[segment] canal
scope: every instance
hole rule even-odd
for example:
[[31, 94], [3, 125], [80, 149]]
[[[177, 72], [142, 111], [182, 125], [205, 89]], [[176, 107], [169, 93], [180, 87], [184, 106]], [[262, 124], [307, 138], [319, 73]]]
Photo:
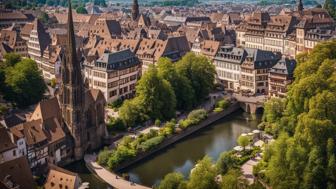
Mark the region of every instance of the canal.
[[[252, 120], [251, 116], [241, 111], [238, 111], [225, 118], [218, 121], [210, 126], [205, 128], [175, 144], [167, 148], [128, 168], [121, 173], [128, 173], [132, 181], [148, 186], [152, 186], [159, 183], [160, 180], [168, 173], [176, 171], [188, 176], [190, 171], [194, 166], [197, 161], [206, 155], [210, 156], [215, 161], [223, 151], [231, 150], [236, 144], [236, 140], [241, 133], [246, 133], [256, 129], [261, 117], [258, 115], [256, 120]], [[78, 172], [84, 182], [89, 182], [92, 188], [106, 188], [106, 185], [99, 180], [87, 170], [83, 162], [78, 162], [66, 168], [72, 171]]]

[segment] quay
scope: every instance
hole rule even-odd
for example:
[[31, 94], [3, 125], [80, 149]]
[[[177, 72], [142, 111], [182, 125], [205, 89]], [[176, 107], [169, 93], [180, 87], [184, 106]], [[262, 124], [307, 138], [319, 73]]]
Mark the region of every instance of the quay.
[[110, 171], [99, 165], [96, 161], [97, 156], [92, 154], [87, 154], [84, 156], [84, 160], [87, 167], [91, 172], [95, 174], [101, 179], [111, 186], [118, 189], [149, 189], [151, 188], [132, 182], [126, 180], [114, 173]]

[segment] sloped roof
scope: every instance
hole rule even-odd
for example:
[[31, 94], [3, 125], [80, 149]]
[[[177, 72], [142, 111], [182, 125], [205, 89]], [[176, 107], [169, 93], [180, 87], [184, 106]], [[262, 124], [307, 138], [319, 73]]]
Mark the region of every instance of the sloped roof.
[[107, 68], [109, 69], [111, 68], [116, 70], [123, 69], [133, 66], [141, 63], [138, 61], [126, 61], [133, 58], [135, 58], [135, 54], [128, 49], [127, 49], [116, 52], [110, 53], [105, 53], [96, 61], [98, 62], [102, 62], [107, 64]]
[[28, 20], [27, 16], [21, 12], [19, 11], [15, 11], [11, 12], [7, 11], [0, 11], [0, 21], [13, 20]]
[[12, 141], [10, 135], [10, 134], [6, 128], [0, 125], [0, 153], [10, 150], [16, 147], [16, 146]]
[[5, 181], [3, 180], [9, 179], [10, 181], [21, 189], [31, 189], [36, 187], [36, 185], [34, 182], [32, 174], [27, 160], [25, 156], [24, 156], [5, 162], [1, 164], [0, 165], [0, 181]]
[[40, 120], [34, 120], [32, 121], [31, 121], [23, 123], [23, 129], [27, 144], [29, 145], [33, 145], [42, 142], [47, 141], [47, 137], [45, 134], [45, 133], [42, 128], [42, 121]]
[[56, 97], [49, 99], [40, 101], [36, 108], [35, 109], [31, 117], [31, 121], [33, 119], [40, 119], [44, 121], [51, 118], [56, 117], [58, 117], [60, 114], [60, 107], [58, 101]]
[[68, 189], [75, 189], [76, 185], [76, 179], [80, 179], [79, 178], [78, 174], [74, 173], [56, 166], [54, 165], [49, 165], [50, 168], [47, 179], [46, 178], [46, 183], [44, 184], [44, 188], [47, 189], [65, 188]]
[[245, 50], [247, 53], [247, 58], [252, 58], [253, 60], [254, 65], [254, 69], [270, 68], [274, 66], [274, 65], [280, 58], [279, 56], [270, 51], [261, 50], [259, 49], [245, 48]]
[[296, 61], [292, 59], [293, 60], [291, 60], [287, 58], [282, 58], [274, 65], [270, 71], [272, 73], [279, 73], [288, 75], [292, 75], [296, 66]]

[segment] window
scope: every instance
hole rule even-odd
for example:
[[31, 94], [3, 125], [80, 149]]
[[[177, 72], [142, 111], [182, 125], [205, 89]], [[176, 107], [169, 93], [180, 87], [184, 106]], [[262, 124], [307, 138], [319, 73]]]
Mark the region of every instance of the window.
[[13, 150], [13, 155], [15, 158], [16, 154], [16, 150]]
[[118, 95], [117, 94], [117, 90], [114, 90], [110, 92], [109, 95], [111, 97]]
[[108, 88], [113, 88], [117, 86], [118, 86], [118, 81], [116, 81], [108, 83]]

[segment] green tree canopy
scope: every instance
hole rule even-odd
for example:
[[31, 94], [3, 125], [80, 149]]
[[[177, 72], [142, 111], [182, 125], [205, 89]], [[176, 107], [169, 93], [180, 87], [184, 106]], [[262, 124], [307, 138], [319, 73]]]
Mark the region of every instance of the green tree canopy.
[[40, 101], [46, 89], [46, 86], [40, 72], [37, 67], [36, 63], [30, 59], [23, 59], [12, 67], [8, 67], [6, 70], [5, 81], [6, 86], [7, 84], [7, 90], [5, 93], [5, 99], [6, 99], [15, 103], [20, 107], [29, 105], [34, 104]]
[[[271, 147], [269, 155], [264, 161], [267, 163], [266, 176], [273, 188], [335, 188], [335, 174], [331, 173], [335, 170], [335, 152], [336, 120], [336, 70], [336, 40], [322, 43], [316, 46], [312, 52], [303, 54], [298, 57], [298, 66], [295, 72], [295, 80], [289, 88], [288, 95], [285, 106], [280, 105], [269, 108], [265, 108], [266, 120], [269, 121], [280, 120], [279, 125], [280, 131], [283, 132]], [[284, 108], [283, 114], [274, 109], [277, 107]]]
[[210, 157], [206, 156], [201, 160], [199, 161], [192, 171], [190, 175], [190, 178], [188, 184], [188, 189], [214, 189], [218, 188], [218, 186], [216, 182], [215, 183], [215, 178], [217, 174], [216, 167], [212, 165], [212, 162]]
[[21, 56], [19, 54], [13, 53], [8, 53], [4, 55], [5, 63], [4, 61], [4, 66], [7, 67], [13, 66], [17, 63], [21, 61]]
[[77, 6], [76, 13], [81, 14], [88, 14], [88, 13], [84, 6], [79, 6], [78, 8]]
[[335, 19], [336, 19], [336, 4], [335, 0], [325, 0], [325, 2], [323, 8], [327, 10], [330, 15]]
[[250, 138], [247, 136], [242, 136], [242, 135], [238, 137], [237, 142], [237, 143], [245, 149], [245, 147], [249, 145], [250, 141]]
[[182, 189], [185, 184], [184, 177], [181, 173], [170, 173], [166, 175], [162, 181], [161, 181], [159, 186], [158, 189]]
[[191, 85], [194, 90], [195, 97], [197, 101], [202, 101], [209, 93], [212, 89], [214, 84], [215, 74], [215, 68], [207, 58], [203, 56], [198, 56], [193, 53], [187, 53], [181, 60], [176, 63], [177, 71], [179, 74], [184, 76], [190, 80], [191, 84]]
[[158, 119], [162, 120], [163, 119], [167, 120], [175, 116], [176, 98], [173, 89], [168, 81], [159, 76], [157, 68], [151, 65], [139, 81], [136, 87], [137, 98], [138, 98], [141, 108], [143, 109], [145, 114], [149, 116], [152, 120]]
[[177, 109], [182, 110], [188, 110], [192, 108], [194, 104], [195, 98], [194, 91], [191, 85], [191, 82], [183, 75], [178, 74], [177, 72], [174, 64], [170, 59], [166, 58], [160, 58], [158, 62], [158, 72], [159, 76], [163, 78], [169, 82], [173, 88], [176, 96]]
[[248, 185], [244, 179], [241, 179], [241, 175], [240, 171], [235, 169], [230, 169], [226, 174], [222, 176], [221, 189], [232, 189], [247, 188]]

